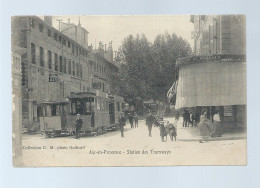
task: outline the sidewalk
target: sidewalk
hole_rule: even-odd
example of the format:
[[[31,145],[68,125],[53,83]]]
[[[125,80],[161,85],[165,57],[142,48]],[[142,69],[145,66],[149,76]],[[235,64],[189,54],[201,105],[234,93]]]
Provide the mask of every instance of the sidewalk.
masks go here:
[[[202,138],[199,135],[199,131],[197,126],[193,127],[182,127],[182,119],[181,117],[177,124],[177,140],[182,141],[198,141]],[[209,137],[208,141],[214,141],[229,140],[246,139],[247,137],[247,132],[242,130],[231,130],[224,132],[222,136],[220,137]],[[172,122],[175,120],[173,118],[164,118],[169,121]]]
[[[202,138],[199,135],[198,127],[185,127],[177,129],[177,140],[182,141],[198,141]],[[224,134],[220,137],[210,137],[209,136],[208,141],[212,141],[229,140],[245,139],[247,138],[247,134],[246,131],[239,131],[241,132],[226,133],[222,133]]]

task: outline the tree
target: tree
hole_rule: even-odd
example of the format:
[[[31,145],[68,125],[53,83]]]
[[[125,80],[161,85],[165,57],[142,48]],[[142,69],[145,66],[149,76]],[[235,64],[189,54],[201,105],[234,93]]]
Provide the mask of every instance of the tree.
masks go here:
[[[116,93],[124,97],[126,102],[134,104],[139,103],[144,100],[150,99],[159,100],[166,100],[166,94],[169,89],[176,78],[176,61],[178,58],[187,56],[191,54],[191,49],[189,43],[176,35],[165,33],[162,35],[157,35],[153,43],[148,41],[144,34],[135,36],[130,35],[124,39],[121,48],[122,57],[119,71],[117,75]]]

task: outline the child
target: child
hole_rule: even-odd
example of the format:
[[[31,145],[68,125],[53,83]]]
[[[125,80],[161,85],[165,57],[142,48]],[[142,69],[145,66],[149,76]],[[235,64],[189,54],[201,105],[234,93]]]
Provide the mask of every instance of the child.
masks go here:
[[[175,138],[175,142],[176,140],[177,134],[176,129],[174,125],[170,123],[168,127],[168,130],[171,141],[173,141],[173,136]]]
[[[166,129],[164,125],[164,123],[165,122],[161,121],[160,126],[160,131],[161,141],[164,142],[164,137],[166,137],[166,142],[167,140],[167,134]]]

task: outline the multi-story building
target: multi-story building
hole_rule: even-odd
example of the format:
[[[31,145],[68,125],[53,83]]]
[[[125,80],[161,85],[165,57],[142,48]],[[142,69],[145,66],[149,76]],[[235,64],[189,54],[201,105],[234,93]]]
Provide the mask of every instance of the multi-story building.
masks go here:
[[[245,16],[239,15],[209,15],[197,15],[191,17],[190,21],[194,24],[194,30],[192,33],[194,41],[194,55],[191,57],[184,58],[177,60],[177,69],[178,75],[177,82],[176,109],[187,108],[200,114],[202,109],[208,108],[209,114],[213,115],[215,111],[219,109],[224,125],[246,126],[246,39],[245,35],[246,31]]]
[[[21,56],[22,68],[22,115],[23,125],[27,127],[38,121],[40,116],[60,115],[64,113],[69,113],[68,97],[73,93],[101,90],[108,93],[111,80],[109,75],[118,69],[114,63],[108,60],[101,54],[92,50],[92,46],[88,46],[88,32],[79,25],[61,23],[61,32],[52,26],[52,19],[46,16],[43,20],[35,16],[20,16],[12,18],[12,45],[25,49],[25,53]]]

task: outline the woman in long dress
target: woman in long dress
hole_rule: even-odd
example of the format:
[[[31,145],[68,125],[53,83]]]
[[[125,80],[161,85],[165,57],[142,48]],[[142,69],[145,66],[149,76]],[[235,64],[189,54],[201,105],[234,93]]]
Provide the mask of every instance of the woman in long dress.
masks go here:
[[[207,117],[207,110],[204,110],[202,113],[199,124],[199,131],[201,138],[199,142],[202,143],[205,141],[207,141],[213,128],[213,124],[212,123]]]

